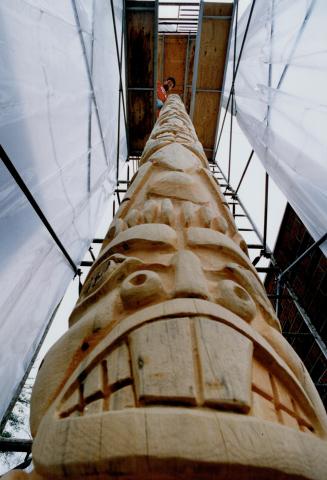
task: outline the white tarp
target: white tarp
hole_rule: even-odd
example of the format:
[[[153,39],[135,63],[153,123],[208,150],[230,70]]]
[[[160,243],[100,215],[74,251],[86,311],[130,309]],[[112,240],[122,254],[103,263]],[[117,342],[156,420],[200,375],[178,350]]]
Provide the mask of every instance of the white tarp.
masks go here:
[[[119,74],[110,2],[106,0],[1,0],[0,6],[0,142],[74,262],[78,265],[90,243],[105,207],[113,191],[116,181],[119,88]],[[0,162],[0,256],[1,260],[0,275],[0,419],[4,413],[24,374],[47,323],[73,275],[71,267],[1,161]],[[125,161],[127,153],[124,120],[121,116],[119,161]],[[114,4],[118,41],[121,42],[122,20],[122,1],[116,0]]]
[[[327,31],[326,27],[327,15],[327,0],[256,0],[251,21],[235,83],[236,117],[241,127],[267,171],[282,191],[315,240],[319,240],[327,232],[327,136],[325,131],[327,123]],[[234,49],[234,31],[230,47],[224,94],[225,107],[231,87]],[[236,46],[236,64],[238,58],[252,2],[238,22]],[[321,248],[327,254],[327,242]]]

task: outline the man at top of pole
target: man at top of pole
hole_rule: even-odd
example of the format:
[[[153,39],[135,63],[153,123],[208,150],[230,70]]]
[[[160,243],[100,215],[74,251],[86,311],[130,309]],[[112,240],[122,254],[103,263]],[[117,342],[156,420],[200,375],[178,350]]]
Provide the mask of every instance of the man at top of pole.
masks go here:
[[[167,100],[169,92],[175,87],[176,83],[175,78],[173,77],[167,77],[167,79],[162,83],[158,81],[157,84],[157,112],[159,115],[159,110],[161,109],[165,101]]]

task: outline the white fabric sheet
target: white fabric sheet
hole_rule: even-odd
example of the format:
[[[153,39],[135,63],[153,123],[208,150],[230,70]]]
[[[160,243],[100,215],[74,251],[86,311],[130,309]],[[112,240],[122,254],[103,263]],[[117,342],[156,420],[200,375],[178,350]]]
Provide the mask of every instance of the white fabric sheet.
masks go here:
[[[327,15],[327,0],[257,0],[255,6],[235,83],[236,117],[243,131],[269,174],[280,188],[315,240],[319,240],[327,232],[327,136],[325,131],[327,122],[327,31],[326,27]],[[230,47],[223,102],[225,106],[231,89],[234,49],[234,31]],[[238,58],[252,2],[240,19],[238,25],[236,45],[236,64]],[[321,248],[327,256],[327,242]]]
[[[0,6],[0,142],[23,179],[74,262],[78,265],[88,247],[116,183],[119,85],[119,74],[110,2],[106,0],[2,0]],[[0,275],[0,418],[2,417],[24,374],[47,323],[73,275],[71,267],[0,160],[0,256],[1,260]],[[125,126],[121,117],[119,160],[125,161],[127,153]],[[115,0],[115,14],[118,38],[120,43],[122,24],[122,1]],[[80,21],[81,32],[77,29],[76,12]],[[92,76],[92,88],[87,69]],[[82,34],[86,55],[83,50]],[[97,118],[95,101],[98,109]]]

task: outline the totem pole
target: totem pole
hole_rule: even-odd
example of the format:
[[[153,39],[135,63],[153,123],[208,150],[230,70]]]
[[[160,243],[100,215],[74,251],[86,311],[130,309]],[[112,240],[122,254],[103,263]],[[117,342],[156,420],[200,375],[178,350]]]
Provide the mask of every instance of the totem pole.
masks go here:
[[[33,456],[35,469],[32,479],[107,479],[122,478],[139,480],[204,479],[234,480],[243,479],[309,479],[322,480],[327,478],[327,423],[324,408],[312,382],[299,358],[281,334],[280,326],[255,269],[248,257],[246,244],[238,232],[219,185],[209,171],[206,157],[182,102],[177,95],[170,95],[146,145],[139,168],[111,225],[99,256],[90,271],[70,320],[70,329],[48,353],[38,374],[32,397],[31,429],[34,437]],[[8,478],[25,478],[26,474],[16,473]]]

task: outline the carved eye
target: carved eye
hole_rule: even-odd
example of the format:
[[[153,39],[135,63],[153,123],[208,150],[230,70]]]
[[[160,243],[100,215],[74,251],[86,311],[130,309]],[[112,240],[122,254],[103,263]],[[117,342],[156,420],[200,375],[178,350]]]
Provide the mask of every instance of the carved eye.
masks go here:
[[[248,322],[252,320],[256,313],[256,307],[254,302],[252,298],[249,294],[245,289],[235,282],[231,280],[222,280],[218,285],[219,290],[217,295],[215,297],[216,302],[228,309]]]
[[[104,275],[108,269],[110,265],[110,260],[107,260],[103,262],[98,266],[87,280],[84,285],[81,293],[81,297],[79,298],[83,298],[89,295],[95,290],[98,288],[102,281]]]
[[[115,270],[119,267],[119,265],[125,261],[127,257],[119,254],[116,254],[104,260],[99,264],[96,267],[89,275],[83,287],[80,297],[79,302],[92,293],[101,286],[112,273]]]
[[[148,303],[158,298],[160,298],[164,290],[161,280],[158,274],[152,271],[145,270],[143,271],[138,271],[131,274],[125,279],[121,287],[120,295],[125,307],[134,307]]]

